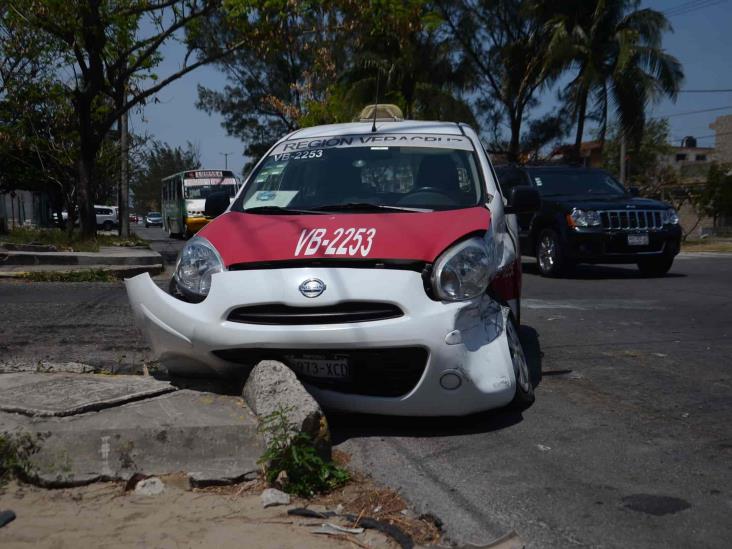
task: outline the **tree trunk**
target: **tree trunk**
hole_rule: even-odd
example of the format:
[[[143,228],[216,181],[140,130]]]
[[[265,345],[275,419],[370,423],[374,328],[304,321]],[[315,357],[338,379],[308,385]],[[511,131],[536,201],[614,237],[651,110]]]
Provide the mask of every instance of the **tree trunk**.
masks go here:
[[[96,237],[96,217],[94,209],[94,175],[95,163],[99,148],[100,142],[93,137],[91,118],[92,118],[90,101],[85,97],[78,97],[76,104],[76,109],[79,119],[80,141],[79,139],[80,152],[78,164],[78,176],[77,199],[79,207],[80,233],[81,238],[88,238],[92,239]]]
[[[118,206],[119,217],[118,221],[119,235],[124,238],[128,238],[130,236],[128,207],[129,201],[128,161],[128,115],[126,111],[121,117],[120,122],[120,143],[121,155],[120,178],[120,196]]]
[[[520,153],[520,132],[522,120],[522,111],[509,113],[510,121],[511,136],[508,153],[508,158],[510,162],[518,162]]]
[[[574,160],[578,161],[581,160],[581,147],[585,122],[588,93],[587,89],[583,87],[580,93],[578,104],[578,113],[577,132],[573,154]]]

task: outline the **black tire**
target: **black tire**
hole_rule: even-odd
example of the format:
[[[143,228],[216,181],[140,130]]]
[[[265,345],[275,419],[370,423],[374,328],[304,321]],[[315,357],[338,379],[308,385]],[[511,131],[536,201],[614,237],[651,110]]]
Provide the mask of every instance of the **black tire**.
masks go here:
[[[147,223],[143,224],[145,225],[145,228],[149,228],[149,224]]]
[[[547,277],[558,277],[568,272],[572,269],[573,265],[566,257],[564,248],[559,235],[554,229],[543,229],[539,234],[535,246],[535,255],[537,262],[537,267],[541,275]]]
[[[102,225],[102,229],[106,231],[111,231],[113,228],[113,224],[111,221],[107,220]]]
[[[661,277],[668,273],[674,261],[674,257],[663,256],[665,257],[645,258],[638,261],[637,265],[642,275],[650,277]]]
[[[508,315],[506,323],[506,333],[511,357],[514,370],[516,390],[514,397],[509,406],[511,409],[523,410],[529,407],[535,400],[534,388],[532,383],[528,365],[519,336],[518,326],[512,313]]]

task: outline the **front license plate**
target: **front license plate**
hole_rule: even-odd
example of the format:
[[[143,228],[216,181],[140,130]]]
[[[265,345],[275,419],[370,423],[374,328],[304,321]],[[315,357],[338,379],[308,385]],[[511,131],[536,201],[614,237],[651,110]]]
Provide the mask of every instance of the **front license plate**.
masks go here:
[[[295,372],[307,377],[331,379],[348,379],[350,376],[350,370],[347,358],[327,358],[320,356],[304,355],[302,356],[289,356],[285,357],[289,365]]]
[[[649,245],[649,237],[647,233],[645,234],[631,234],[627,235],[627,242],[629,246],[645,246]]]

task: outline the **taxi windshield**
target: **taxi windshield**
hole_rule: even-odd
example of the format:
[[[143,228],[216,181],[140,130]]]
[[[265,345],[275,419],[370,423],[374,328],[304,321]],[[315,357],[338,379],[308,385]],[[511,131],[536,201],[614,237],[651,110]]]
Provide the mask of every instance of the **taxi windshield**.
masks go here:
[[[424,146],[353,146],[347,147],[317,148],[280,152],[276,148],[249,179],[244,191],[232,206],[232,210],[268,213],[285,212],[338,211],[365,212],[375,210],[387,212],[447,210],[470,207],[481,203],[483,199],[482,183],[473,151],[463,148],[430,147]]]

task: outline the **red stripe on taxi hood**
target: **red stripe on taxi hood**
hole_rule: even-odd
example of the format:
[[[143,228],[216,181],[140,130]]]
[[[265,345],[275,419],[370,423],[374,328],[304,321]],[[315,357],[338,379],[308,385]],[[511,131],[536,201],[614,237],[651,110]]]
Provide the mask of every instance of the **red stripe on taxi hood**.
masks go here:
[[[199,233],[218,250],[226,266],[243,263],[312,259],[382,259],[432,261],[453,242],[466,234],[489,229],[490,213],[484,206],[464,209],[419,213],[386,213],[302,215],[269,215],[228,212],[209,223]]]

